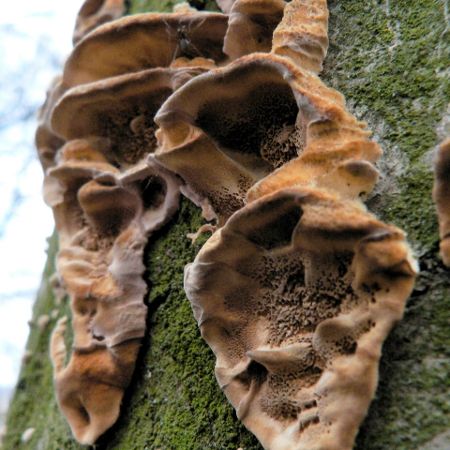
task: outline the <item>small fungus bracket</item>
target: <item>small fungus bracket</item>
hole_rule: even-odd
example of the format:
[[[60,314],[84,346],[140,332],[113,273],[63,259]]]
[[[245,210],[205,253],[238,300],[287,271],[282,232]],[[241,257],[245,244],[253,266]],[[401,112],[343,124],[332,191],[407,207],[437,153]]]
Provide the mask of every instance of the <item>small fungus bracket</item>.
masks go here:
[[[281,190],[255,201],[236,212],[207,242],[185,272],[185,288],[203,337],[216,355],[216,377],[239,417],[267,449],[294,450],[317,448],[342,450],[351,449],[357,430],[375,393],[381,345],[395,322],[401,318],[406,300],[412,289],[417,268],[401,231],[380,222],[361,208],[329,194],[310,189]]]
[[[178,207],[179,180],[151,159],[123,172],[110,164],[100,149],[103,141],[78,139],[67,142],[58,154],[58,163],[47,171],[45,187],[46,200],[53,208],[60,241],[60,248],[57,258],[57,269],[63,284],[69,295],[72,314],[73,348],[68,365],[64,366],[66,351],[63,338],[66,321],[59,323],[53,334],[51,348],[57,398],[61,409],[66,417],[77,441],[90,445],[117,420],[123,393],[131,378],[140,343],[146,328],[146,307],[143,300],[147,287],[142,277],[144,272],[143,253],[148,236],[167,222]]]
[[[63,83],[66,88],[107,78],[148,69],[169,67],[176,59],[184,56],[190,59],[200,57],[220,63],[226,59],[226,55],[222,52],[223,42],[227,27],[228,17],[219,13],[199,12],[197,13],[181,13],[165,14],[151,13],[134,15],[121,18],[96,28],[77,44],[65,64],[63,75]]]
[[[218,217],[220,225],[245,203],[245,198],[257,197],[280,187],[311,182],[311,176],[323,185],[331,185],[340,180],[342,195],[357,196],[363,192],[370,192],[378,175],[372,164],[382,154],[379,146],[368,139],[370,132],[346,110],[344,100],[338,92],[325,86],[318,77],[309,71],[304,71],[285,58],[270,54],[259,53],[240,58],[224,68],[216,69],[196,77],[175,92],[161,107],[156,116],[158,145],[154,155],[164,166],[181,176],[197,195],[207,199]],[[346,188],[351,178],[351,187]]]

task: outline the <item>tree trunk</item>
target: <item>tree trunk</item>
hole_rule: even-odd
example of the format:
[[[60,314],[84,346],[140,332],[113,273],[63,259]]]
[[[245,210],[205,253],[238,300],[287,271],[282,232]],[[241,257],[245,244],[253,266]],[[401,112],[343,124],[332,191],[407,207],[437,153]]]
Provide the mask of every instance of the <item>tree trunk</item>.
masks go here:
[[[446,110],[450,97],[448,72],[449,50],[449,5],[447,0],[331,0],[330,5],[330,46],[322,78],[329,85],[345,94],[349,108],[359,119],[366,120],[385,152],[379,167],[382,173],[378,188],[367,204],[383,221],[392,223],[405,230],[420,262],[421,273],[407,305],[405,316],[385,342],[380,368],[380,379],[376,397],[358,435],[356,448],[360,450],[405,450],[450,448],[449,344],[450,276],[438,258],[438,233],[432,197],[432,151],[439,141],[450,132],[450,119]],[[185,234],[195,231],[202,223],[199,210],[187,201],[183,201],[177,216],[152,238],[146,252],[149,309],[148,330],[132,382],[127,392],[119,421],[99,442],[98,449],[195,449],[261,449],[256,439],[240,424],[214,379],[214,359],[211,351],[201,338],[183,289],[183,266],[194,258],[202,243],[191,245]],[[73,440],[68,426],[57,408],[52,388],[52,370],[48,355],[49,336],[57,318],[52,316],[50,324],[42,331],[36,326],[32,326],[27,348],[32,355],[22,368],[7,419],[7,434],[4,440],[4,449],[83,449]],[[48,282],[55,266],[56,236],[50,239],[49,256],[42,285],[34,309],[34,323],[40,315],[57,310],[58,318],[68,313],[68,305],[57,306]],[[173,0],[135,0],[131,2],[131,12],[168,9]],[[36,429],[27,443],[21,443],[21,435],[28,428]]]

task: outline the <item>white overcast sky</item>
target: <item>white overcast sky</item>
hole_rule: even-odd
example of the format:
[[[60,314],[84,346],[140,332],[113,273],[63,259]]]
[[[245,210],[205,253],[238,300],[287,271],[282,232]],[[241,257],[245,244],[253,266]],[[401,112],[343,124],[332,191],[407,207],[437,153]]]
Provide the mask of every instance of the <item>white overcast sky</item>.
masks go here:
[[[28,332],[27,322],[31,317],[31,309],[40,280],[45,261],[46,237],[52,233],[53,221],[50,209],[43,203],[41,195],[42,172],[34,150],[35,110],[44,101],[46,88],[71,49],[71,36],[76,14],[83,0],[22,0],[18,2],[4,2],[0,16],[0,388],[12,387],[15,383]],[[28,114],[29,119],[19,120]]]

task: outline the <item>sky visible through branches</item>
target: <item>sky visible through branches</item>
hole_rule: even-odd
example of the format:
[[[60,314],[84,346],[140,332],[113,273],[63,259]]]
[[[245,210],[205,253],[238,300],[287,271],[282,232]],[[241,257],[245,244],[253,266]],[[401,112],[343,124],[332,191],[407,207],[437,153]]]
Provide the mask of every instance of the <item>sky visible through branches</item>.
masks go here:
[[[53,221],[51,211],[43,202],[41,192],[43,176],[34,145],[34,133],[36,126],[36,112],[45,99],[45,92],[53,77],[61,70],[61,66],[71,47],[71,35],[77,11],[83,0],[26,0],[19,2],[9,2],[5,4],[0,17],[0,269],[0,426],[2,423],[7,401],[16,380],[29,329],[27,323],[31,316],[31,309],[40,280],[45,261],[46,238],[52,233]]]

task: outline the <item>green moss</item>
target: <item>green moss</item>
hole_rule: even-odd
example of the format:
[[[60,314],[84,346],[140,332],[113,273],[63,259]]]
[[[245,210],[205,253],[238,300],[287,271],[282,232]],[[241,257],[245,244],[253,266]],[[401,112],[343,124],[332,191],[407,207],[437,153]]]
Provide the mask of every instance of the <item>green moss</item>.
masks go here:
[[[357,448],[367,450],[395,449],[413,450],[448,428],[450,412],[448,372],[450,368],[450,356],[446,343],[450,342],[448,323],[450,312],[450,289],[448,276],[437,261],[438,230],[431,195],[433,180],[430,166],[426,164],[428,152],[438,143],[436,129],[450,99],[450,83],[444,72],[449,60],[449,34],[445,30],[444,2],[429,0],[413,2],[405,0],[391,1],[389,14],[387,3],[379,1],[367,2],[348,0],[330,1],[330,49],[323,76],[326,82],[344,94],[350,107],[360,119],[366,120],[385,150],[387,164],[386,177],[392,178],[391,173],[400,173],[393,189],[389,189],[373,202],[382,219],[396,224],[405,230],[414,247],[419,254],[422,272],[403,319],[385,343],[380,369],[380,380],[376,399],[359,434]],[[397,161],[391,154],[402,155]]]
[[[419,2],[400,0],[393,2],[375,1],[369,2],[346,0],[329,2],[330,12],[330,51],[325,63],[324,80],[345,95],[351,108],[358,112],[358,118],[369,121],[369,128],[376,130],[378,139],[388,155],[396,147],[410,164],[400,168],[404,172],[398,181],[399,191],[385,196],[381,201],[378,211],[383,219],[392,222],[406,230],[415,247],[424,252],[430,249],[437,239],[437,229],[434,210],[431,199],[432,180],[431,169],[423,165],[423,156],[437,144],[436,128],[444,113],[450,98],[450,82],[444,71],[450,57],[449,33],[445,31],[444,1],[426,0]],[[390,165],[403,162],[391,160]]]
[[[35,324],[38,318],[44,314],[50,315],[53,310],[58,310],[58,316],[52,319],[46,328],[42,332],[36,325],[32,325],[26,348],[31,352],[31,359],[22,366],[15,392],[7,417],[7,433],[3,445],[4,449],[30,449],[41,448],[46,450],[63,448],[69,450],[79,448],[73,441],[68,428],[57,407],[53,392],[52,369],[48,354],[48,345],[50,334],[55,325],[57,319],[68,312],[66,303],[56,306],[52,290],[49,284],[49,278],[54,272],[54,260],[57,249],[57,237],[56,232],[49,240],[48,259],[43,276],[43,280],[33,311],[32,323]],[[31,427],[37,429],[26,446],[20,442],[21,435],[27,429]]]
[[[219,389],[214,376],[214,356],[201,338],[189,303],[183,291],[183,271],[185,264],[191,261],[201,246],[200,242],[192,245],[186,234],[196,230],[202,223],[198,209],[184,200],[181,209],[174,223],[168,226],[155,237],[149,247],[147,261],[149,283],[151,287],[149,299],[150,316],[148,322],[149,333],[143,347],[143,357],[136,371],[132,394],[125,403],[123,413],[117,425],[104,439],[104,448],[125,449],[226,449],[235,450],[240,446],[248,450],[260,448],[255,439],[239,424],[232,409]]]

